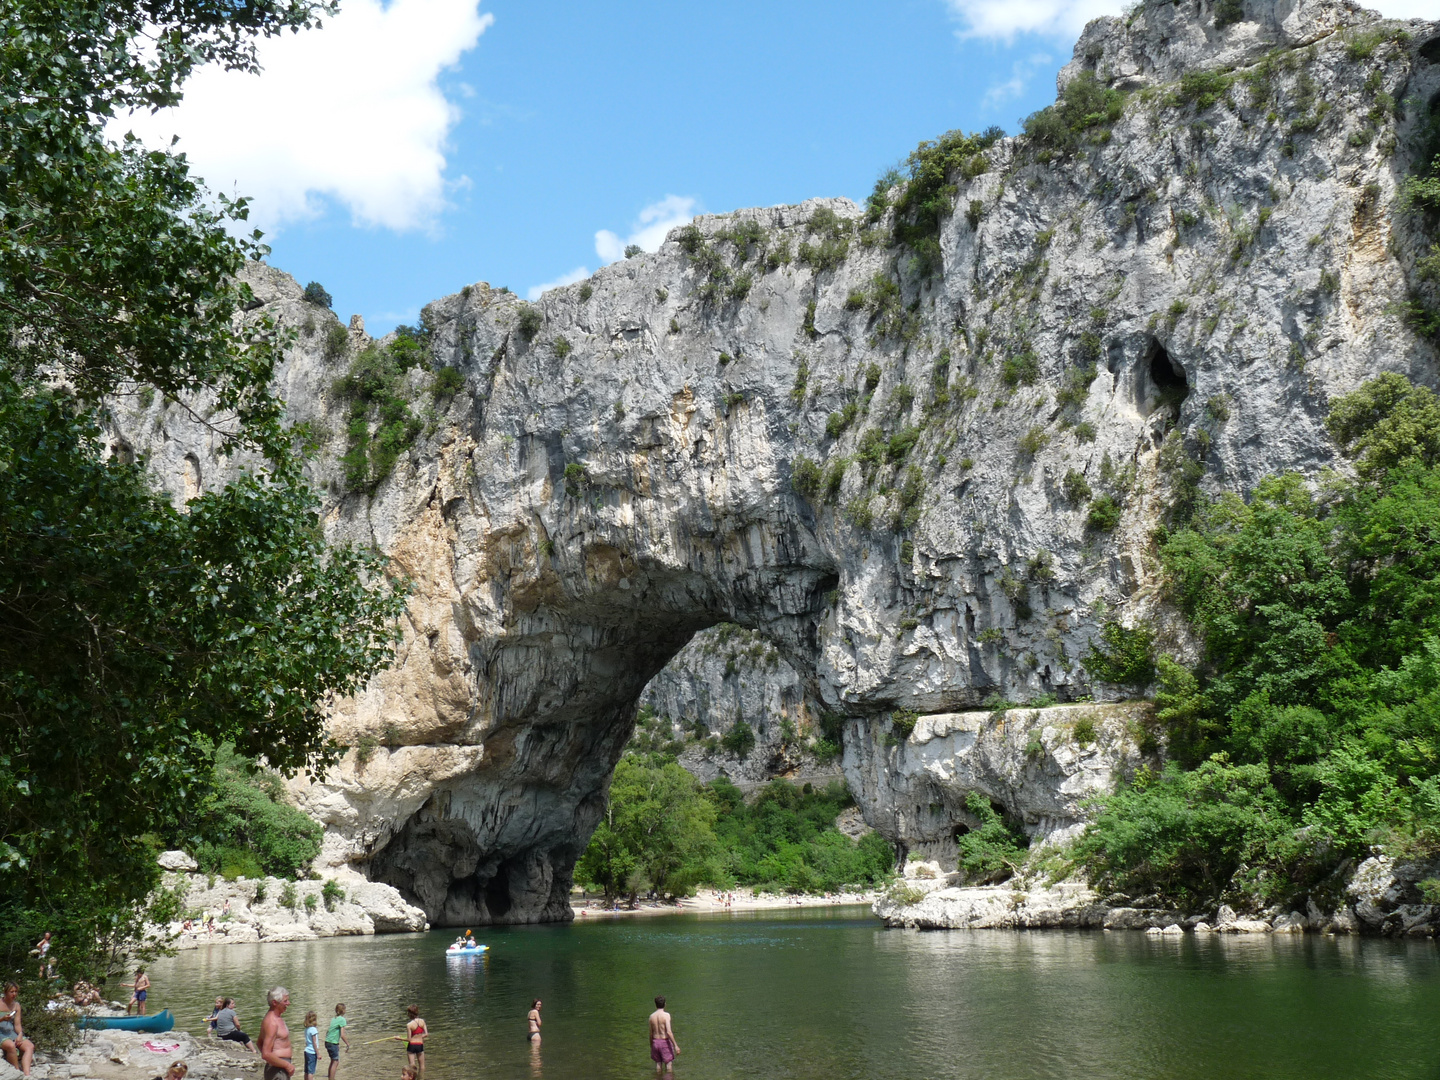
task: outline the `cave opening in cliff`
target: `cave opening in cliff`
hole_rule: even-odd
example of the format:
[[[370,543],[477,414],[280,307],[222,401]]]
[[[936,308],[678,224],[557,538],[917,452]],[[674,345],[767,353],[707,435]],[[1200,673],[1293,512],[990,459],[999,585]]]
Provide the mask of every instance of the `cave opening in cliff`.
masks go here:
[[[484,885],[485,906],[492,918],[501,918],[508,913],[512,905],[512,900],[509,889],[507,868],[503,863],[491,879]]]
[[[1190,390],[1185,372],[1182,366],[1174,362],[1169,353],[1158,340],[1152,339],[1144,369],[1159,406],[1173,408],[1177,413]]]
[[[1440,35],[1426,42],[1418,50],[1420,56],[1427,61],[1434,63],[1440,63]]]

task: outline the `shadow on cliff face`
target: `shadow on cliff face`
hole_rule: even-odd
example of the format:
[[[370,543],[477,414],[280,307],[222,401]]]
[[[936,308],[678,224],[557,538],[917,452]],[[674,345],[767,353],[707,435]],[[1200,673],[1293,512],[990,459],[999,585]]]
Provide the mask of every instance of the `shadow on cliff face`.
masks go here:
[[[472,642],[472,654],[485,653],[475,668],[482,673],[478,709],[491,717],[479,768],[441,784],[374,855],[369,877],[393,885],[427,912],[434,925],[530,923],[568,920],[572,870],[604,808],[610,775],[633,731],[637,701],[648,683],[700,630],[719,622],[744,620],[790,648],[813,648],[814,622],[837,578],[811,541],[758,536],[753,550],[780,565],[758,566],[738,546],[716,560],[729,571],[703,577],[645,567],[627,554],[599,560],[594,545],[573,566],[557,554],[551,583],[534,593],[545,600],[512,608],[513,626],[503,638]]]

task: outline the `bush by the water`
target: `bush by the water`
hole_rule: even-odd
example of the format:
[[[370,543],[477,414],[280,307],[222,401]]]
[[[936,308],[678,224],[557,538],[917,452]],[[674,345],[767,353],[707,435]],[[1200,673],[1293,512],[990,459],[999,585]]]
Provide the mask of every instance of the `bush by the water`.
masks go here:
[[[1194,673],[1167,657],[1158,658],[1157,714],[1173,761],[1160,773],[1142,772],[1132,785],[1100,801],[1101,812],[1077,846],[1080,861],[1103,886],[1138,892],[1157,891],[1186,903],[1296,901],[1350,858],[1362,857],[1378,844],[1398,854],[1432,855],[1440,851],[1440,551],[1435,541],[1440,524],[1440,401],[1398,375],[1385,375],[1335,403],[1330,419],[1331,434],[1356,460],[1357,480],[1330,478],[1314,490],[1295,474],[1268,478],[1246,502],[1230,494],[1198,510],[1190,524],[1163,539],[1160,550],[1170,595],[1204,641],[1204,660]]]
[[[319,824],[284,801],[283,785],[279,775],[238,754],[229,745],[219,747],[209,789],[197,803],[194,816],[170,842],[191,850],[202,870],[232,879],[240,875],[251,878],[266,876],[292,877],[303,871],[319,852],[323,831]]]
[[[807,791],[780,779],[771,782],[748,804],[737,787],[723,778],[703,786],[671,757],[656,753],[626,755],[617,766],[605,815],[576,867],[576,880],[586,887],[603,891],[608,899],[654,891],[660,895],[688,895],[704,884],[726,889],[742,885],[773,892],[831,892],[847,885],[869,886],[887,881],[894,867],[894,852],[883,838],[871,832],[856,843],[834,826],[835,817],[853,801],[840,782],[819,791]]]

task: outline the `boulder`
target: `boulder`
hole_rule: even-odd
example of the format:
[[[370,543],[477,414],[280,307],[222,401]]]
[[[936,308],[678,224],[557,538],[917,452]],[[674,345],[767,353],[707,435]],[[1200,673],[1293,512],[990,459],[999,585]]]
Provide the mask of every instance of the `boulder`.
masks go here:
[[[199,870],[198,864],[194,858],[184,851],[176,850],[162,852],[156,860],[161,868],[169,871],[186,872],[194,872]]]

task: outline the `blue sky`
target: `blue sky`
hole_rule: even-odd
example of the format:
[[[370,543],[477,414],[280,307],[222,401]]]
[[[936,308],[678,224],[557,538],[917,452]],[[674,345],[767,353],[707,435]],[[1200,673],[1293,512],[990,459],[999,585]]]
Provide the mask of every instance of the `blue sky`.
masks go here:
[[[556,0],[342,0],[341,13],[324,28],[268,46],[261,77],[202,72],[178,112],[133,119],[137,132],[156,140],[175,132],[211,186],[255,196],[255,216],[274,248],[270,263],[329,289],[341,318],[361,312],[373,334],[415,319],[422,304],[480,279],[522,293],[602,265],[596,234],[608,259],[632,237],[653,249],[665,228],[694,212],[714,212],[835,195],[862,200],[878,174],[923,140],[952,128],[979,129],[994,123],[1015,132],[1020,117],[1054,100],[1054,79],[1086,17],[1115,6],[1107,0],[900,0],[881,6],[838,0],[733,0],[720,6],[639,1],[607,5]]]

